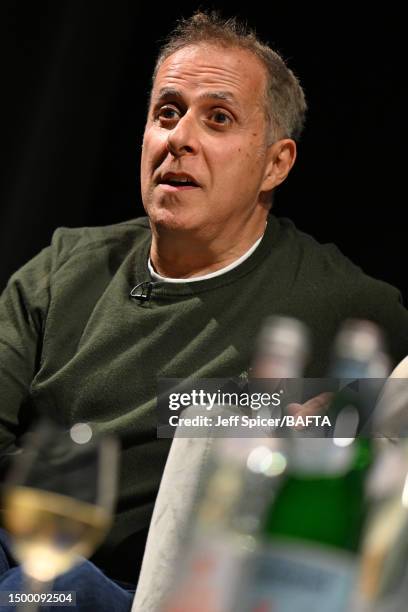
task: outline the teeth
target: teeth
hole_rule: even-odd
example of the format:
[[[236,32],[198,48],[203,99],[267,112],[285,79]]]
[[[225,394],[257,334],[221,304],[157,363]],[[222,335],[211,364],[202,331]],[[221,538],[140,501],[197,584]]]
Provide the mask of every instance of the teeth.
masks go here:
[[[165,180],[169,181],[167,182],[182,183],[191,183],[195,182],[191,179],[186,177],[171,177]]]

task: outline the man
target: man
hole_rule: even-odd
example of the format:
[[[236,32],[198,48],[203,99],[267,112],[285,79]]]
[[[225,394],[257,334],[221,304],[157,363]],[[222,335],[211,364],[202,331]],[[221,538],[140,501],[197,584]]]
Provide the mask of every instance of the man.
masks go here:
[[[263,318],[276,312],[303,320],[313,332],[314,349],[307,375],[325,375],[332,339],[341,322],[350,316],[374,320],[385,330],[392,355],[398,361],[408,350],[408,314],[398,302],[398,292],[387,284],[368,278],[332,246],[322,246],[287,222],[270,215],[273,191],[286,178],[294,163],[306,106],[300,83],[278,55],[234,24],[200,13],[180,24],[158,58],[144,137],[141,169],[143,202],[149,219],[139,219],[111,227],[56,231],[51,245],[12,277],[0,304],[0,445],[6,461],[18,446],[20,437],[38,415],[45,413],[67,427],[79,421],[91,422],[99,432],[115,432],[122,440],[122,468],[116,520],[106,545],[93,559],[110,578],[135,582],[154,502],[170,442],[156,439],[156,386],[158,377],[233,377],[249,371],[252,343]],[[129,599],[116,596],[118,611],[129,608]],[[0,584],[4,590],[18,570],[12,568]],[[69,589],[69,575],[57,582],[60,588]],[[88,562],[86,571],[97,581]]]

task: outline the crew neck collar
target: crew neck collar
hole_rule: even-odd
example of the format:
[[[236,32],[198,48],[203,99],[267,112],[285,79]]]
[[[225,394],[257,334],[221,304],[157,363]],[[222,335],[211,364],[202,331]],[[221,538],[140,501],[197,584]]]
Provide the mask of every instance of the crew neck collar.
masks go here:
[[[156,272],[153,267],[150,256],[148,259],[148,267],[151,278],[155,282],[180,283],[189,282],[187,283],[204,281],[224,274],[240,265],[242,263],[253,253],[260,243],[264,234],[262,234],[250,248],[242,255],[226,266],[212,272],[206,274],[193,277],[181,278],[176,278],[164,277]]]

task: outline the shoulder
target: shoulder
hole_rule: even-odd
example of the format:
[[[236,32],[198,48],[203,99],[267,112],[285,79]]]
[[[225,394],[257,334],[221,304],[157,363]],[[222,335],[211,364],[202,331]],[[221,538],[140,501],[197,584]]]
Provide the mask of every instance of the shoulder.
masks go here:
[[[359,293],[364,290],[374,294],[378,292],[398,295],[399,291],[387,283],[369,276],[359,266],[354,263],[333,243],[320,243],[314,237],[300,230],[288,219],[283,218],[278,220],[279,226],[277,245],[281,244],[286,257],[291,266],[296,272],[298,279],[311,286],[329,291],[340,292],[349,296],[356,292]]]
[[[309,235],[298,230],[290,220],[279,219],[279,238],[283,244],[287,259],[292,262],[288,272],[292,277],[292,285],[295,299],[299,299],[322,318],[327,318],[329,314],[337,319],[339,324],[347,318],[368,319],[378,324],[384,331],[393,355],[398,359],[408,352],[408,312],[402,304],[400,291],[385,281],[371,277],[347,257],[333,244],[322,244]]]
[[[4,295],[16,290],[22,295],[29,296],[32,302],[39,300],[48,302],[51,288],[55,283],[60,284],[79,275],[83,275],[92,278],[104,278],[103,283],[111,276],[130,252],[146,241],[150,239],[150,226],[147,218],[144,217],[108,226],[71,228],[60,227],[54,233],[50,244],[13,274],[8,283]]]
[[[357,275],[362,273],[362,270],[343,254],[335,244],[331,243],[320,243],[312,236],[298,229],[290,219],[284,218],[277,219],[279,226],[278,243],[290,253],[290,259],[304,263],[303,272],[311,276],[316,273],[329,275],[334,272],[345,275]]]
[[[364,272],[340,251],[337,246],[331,243],[320,243],[313,237],[297,228],[291,220],[284,218],[274,219],[277,226],[276,236],[274,245],[275,256],[285,274],[287,281],[287,285],[295,299],[301,296],[323,306],[332,303],[335,309],[350,300],[365,276]]]
[[[70,259],[92,254],[109,255],[116,252],[120,255],[124,256],[141,242],[150,239],[150,226],[147,216],[120,223],[106,226],[71,228],[60,227],[54,232],[50,248],[50,253],[52,257],[52,266],[55,270]]]

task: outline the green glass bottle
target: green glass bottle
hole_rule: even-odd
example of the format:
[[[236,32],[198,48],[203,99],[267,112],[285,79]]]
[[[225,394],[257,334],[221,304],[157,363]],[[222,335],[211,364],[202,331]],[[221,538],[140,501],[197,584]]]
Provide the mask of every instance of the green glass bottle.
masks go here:
[[[318,472],[306,472],[292,465],[289,476],[282,484],[279,494],[266,518],[263,532],[268,536],[282,536],[319,543],[351,551],[357,551],[360,543],[360,536],[365,514],[364,487],[366,472],[371,462],[371,450],[366,439],[363,444],[353,443],[353,448],[346,449],[350,459],[349,465],[343,470],[321,466]],[[316,445],[326,444],[327,440],[312,439]],[[337,449],[326,448],[325,453],[334,453]],[[307,447],[302,450],[307,453]]]

